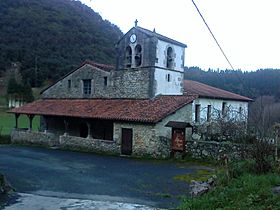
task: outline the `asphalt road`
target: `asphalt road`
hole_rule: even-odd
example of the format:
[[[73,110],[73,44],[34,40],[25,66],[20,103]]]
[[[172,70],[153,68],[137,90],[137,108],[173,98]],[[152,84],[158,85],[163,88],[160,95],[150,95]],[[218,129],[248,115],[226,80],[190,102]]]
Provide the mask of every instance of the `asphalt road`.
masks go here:
[[[42,148],[4,145],[6,146],[0,146],[0,171],[6,175],[8,180],[17,191],[17,192],[24,193],[62,198],[89,199],[100,201],[110,201],[140,204],[155,207],[165,208],[176,207],[179,203],[179,199],[180,195],[186,195],[189,189],[185,182],[174,180],[174,176],[194,172],[195,168],[188,165],[165,161],[140,160],[122,157],[105,156],[93,154],[56,150]]]

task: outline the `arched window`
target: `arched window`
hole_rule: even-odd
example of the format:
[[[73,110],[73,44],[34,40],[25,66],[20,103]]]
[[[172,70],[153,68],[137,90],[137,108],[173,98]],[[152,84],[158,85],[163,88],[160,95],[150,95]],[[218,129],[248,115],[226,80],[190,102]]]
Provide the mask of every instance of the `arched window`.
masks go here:
[[[130,46],[127,46],[126,50],[125,59],[125,65],[127,68],[131,68],[132,60],[132,50]]]
[[[141,45],[137,44],[139,45],[136,45],[135,50],[135,66],[137,67],[141,66],[142,62],[142,49]]]
[[[168,47],[167,52],[167,60],[166,67],[171,69],[172,67],[173,69],[174,57],[174,53],[172,48],[170,47]]]

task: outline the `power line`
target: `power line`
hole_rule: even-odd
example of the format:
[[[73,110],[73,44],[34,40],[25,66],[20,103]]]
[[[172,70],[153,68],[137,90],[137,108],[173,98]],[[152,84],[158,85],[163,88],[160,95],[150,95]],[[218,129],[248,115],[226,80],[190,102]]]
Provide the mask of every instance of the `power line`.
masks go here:
[[[194,0],[192,0],[192,2],[197,10],[204,23],[208,29],[212,36],[219,48],[222,53],[230,66],[233,71],[235,70],[232,65],[222,48],[215,37],[209,26],[203,16],[199,9],[195,3]],[[237,77],[240,82],[245,90],[246,90],[249,95],[253,96],[254,94],[250,88],[246,85],[245,86],[244,78],[241,78],[239,74],[236,74]]]
[[[204,23],[208,29],[213,38],[218,46],[223,55],[232,69],[233,71],[234,69],[231,63],[225,53],[217,40],[209,26],[203,16],[199,9],[195,3],[194,0],[192,0],[192,2],[194,5],[199,14],[202,19]]]

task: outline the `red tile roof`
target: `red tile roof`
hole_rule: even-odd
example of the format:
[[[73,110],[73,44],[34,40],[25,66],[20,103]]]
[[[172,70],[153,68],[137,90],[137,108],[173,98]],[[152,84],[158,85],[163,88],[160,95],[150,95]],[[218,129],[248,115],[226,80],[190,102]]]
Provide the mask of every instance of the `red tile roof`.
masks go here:
[[[189,80],[184,80],[184,92],[187,94],[196,94],[200,96],[198,97],[203,97],[217,99],[233,100],[242,101],[253,101],[250,98],[243,96],[227,91],[217,88],[195,81]]]
[[[86,118],[100,119],[113,120],[155,123],[173,113],[180,108],[192,102],[198,96],[192,95],[185,95],[183,96],[160,96],[153,99],[82,99],[52,99],[38,100],[20,107],[12,109],[8,112],[12,113],[57,116],[62,116]]]

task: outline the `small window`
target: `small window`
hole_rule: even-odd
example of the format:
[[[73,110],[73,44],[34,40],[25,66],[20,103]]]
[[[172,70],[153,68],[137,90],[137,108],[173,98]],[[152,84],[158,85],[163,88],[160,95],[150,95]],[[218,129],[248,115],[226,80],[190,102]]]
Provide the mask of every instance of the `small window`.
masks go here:
[[[173,49],[170,47],[168,47],[167,52],[167,59],[166,57],[167,60],[166,67],[170,69],[174,68],[173,67],[174,60],[174,56]]]
[[[239,108],[239,114],[241,115],[243,111],[243,109],[241,105]]]
[[[200,104],[196,104],[195,107],[195,122],[200,122]]]
[[[91,93],[91,80],[89,79],[85,79],[87,80],[83,80],[83,94],[86,95],[90,95]]]
[[[244,116],[243,114],[244,112],[243,107],[241,105],[239,108],[239,113],[238,113],[241,120]]]
[[[139,45],[136,45],[135,50],[135,66],[137,67],[141,66],[142,62],[142,49],[141,45],[137,44]]]
[[[68,86],[67,84],[68,89],[71,89],[71,80],[68,80]]]
[[[104,86],[107,86],[108,84],[108,78],[106,77],[104,77]]]
[[[130,46],[127,46],[126,50],[125,61],[125,65],[127,68],[131,68],[132,62],[132,50]]]
[[[222,117],[225,117],[227,113],[227,104],[228,103],[224,102],[222,104]]]
[[[213,106],[209,105],[207,107],[207,122],[210,122],[211,121],[211,117],[212,107]]]
[[[169,74],[166,75],[166,79],[169,83],[171,80],[171,75]]]

